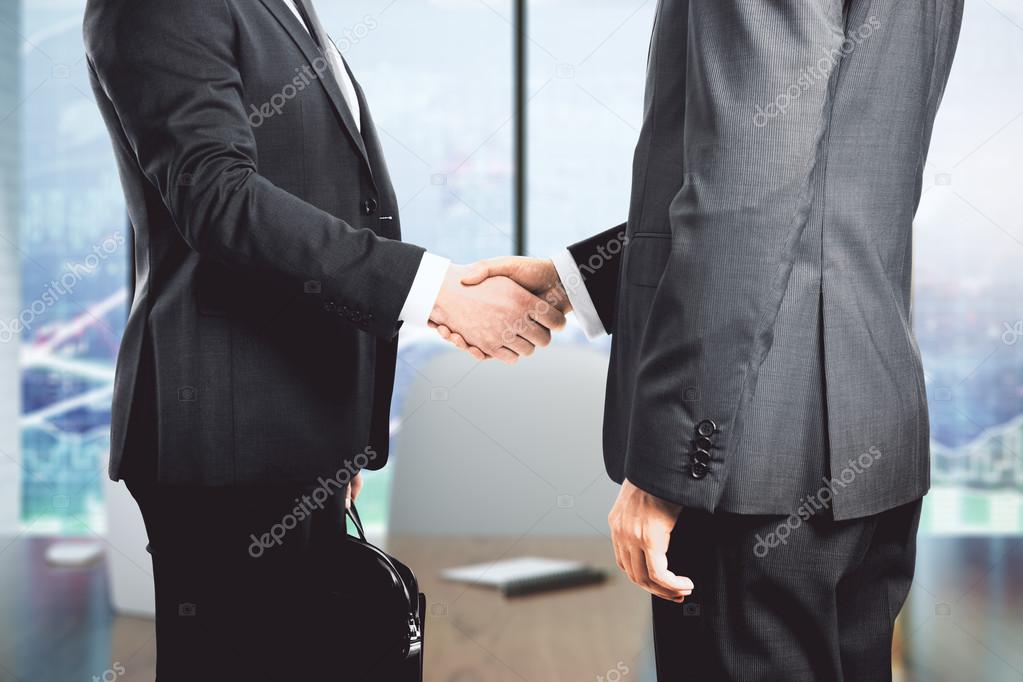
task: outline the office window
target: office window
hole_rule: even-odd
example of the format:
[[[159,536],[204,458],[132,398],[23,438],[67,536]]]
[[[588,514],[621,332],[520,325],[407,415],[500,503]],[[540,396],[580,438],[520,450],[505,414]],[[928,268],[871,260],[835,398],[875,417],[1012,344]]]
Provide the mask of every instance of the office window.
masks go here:
[[[1018,4],[1000,1],[967,4],[956,61],[937,122],[924,179],[923,195],[916,223],[914,324],[924,361],[931,418],[933,488],[925,504],[922,528],[941,533],[994,535],[1023,533],[1023,311],[1018,307],[1023,286],[1023,230],[1020,226],[1018,192],[1018,151],[1023,143],[1023,12]]]
[[[572,0],[544,2],[529,2],[528,27],[528,227],[527,249],[531,255],[548,256],[568,245],[626,220],[631,187],[632,157],[641,124],[646,60],[655,3],[624,3],[614,0]]]
[[[108,442],[113,367],[126,313],[126,282],[129,253],[127,221],[111,147],[89,87],[81,39],[82,1],[51,3],[22,3],[22,25],[4,28],[16,33],[22,92],[10,114],[19,120],[21,155],[20,239],[20,309],[15,318],[4,320],[20,332],[21,384],[21,519],[27,531],[86,533],[104,528],[101,493]]]
[[[9,532],[18,526],[20,519],[20,456],[19,452],[20,384],[18,341],[8,322],[17,317],[20,306],[19,276],[21,257],[18,248],[18,225],[21,177],[20,117],[18,104],[21,100],[20,53],[21,45],[16,35],[21,23],[20,7],[16,2],[0,2],[0,532]]]
[[[613,0],[546,2],[528,2],[527,155],[527,253],[547,258],[572,243],[625,221],[629,206],[633,153],[641,125],[646,61],[655,3],[630,4]],[[590,343],[570,316],[570,327],[556,342],[610,348],[609,337]]]

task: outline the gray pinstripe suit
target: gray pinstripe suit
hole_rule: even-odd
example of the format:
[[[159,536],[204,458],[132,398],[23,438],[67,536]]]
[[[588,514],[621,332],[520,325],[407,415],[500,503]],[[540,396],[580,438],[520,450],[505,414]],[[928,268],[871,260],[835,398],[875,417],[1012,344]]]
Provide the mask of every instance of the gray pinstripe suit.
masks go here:
[[[931,130],[952,62],[962,13],[962,0],[773,0],[661,0],[651,44],[644,123],[635,155],[632,202],[621,259],[595,257],[599,248],[618,238],[621,226],[570,247],[586,278],[586,286],[614,340],[605,414],[605,457],[610,475],[619,482],[625,477],[659,496],[693,508],[741,513],[788,514],[827,477],[834,477],[834,516],[843,520],[875,514],[921,497],[928,488],[928,422],[920,358],[910,326],[912,227]],[[704,421],[715,428],[707,441],[698,441],[697,426]]]
[[[660,0],[650,51],[644,123],[635,155],[632,202],[621,259],[601,257],[621,226],[570,247],[606,329],[614,335],[603,437],[608,474],[685,507],[677,533],[699,548],[700,558],[673,546],[674,568],[696,575],[706,630],[698,633],[674,620],[674,605],[657,605],[660,670],[686,670],[665,662],[666,631],[713,635],[700,651],[716,651],[717,672],[729,679],[874,679],[886,677],[885,638],[908,590],[919,501],[929,487],[927,406],[920,358],[910,326],[912,229],[933,122],[948,77],[962,19],[962,0]],[[753,544],[788,515],[801,519],[803,510],[814,519],[800,525],[789,546],[774,548],[771,558],[754,561]],[[846,643],[864,629],[881,633],[870,645],[872,668],[849,667]],[[767,655],[787,637],[806,645],[823,632],[824,654]],[[842,583],[870,584],[883,601],[863,593],[843,597]],[[791,594],[789,603],[756,602],[757,589]],[[863,624],[843,631],[843,618]],[[791,622],[802,606],[803,627]],[[762,608],[756,618],[741,607]]]

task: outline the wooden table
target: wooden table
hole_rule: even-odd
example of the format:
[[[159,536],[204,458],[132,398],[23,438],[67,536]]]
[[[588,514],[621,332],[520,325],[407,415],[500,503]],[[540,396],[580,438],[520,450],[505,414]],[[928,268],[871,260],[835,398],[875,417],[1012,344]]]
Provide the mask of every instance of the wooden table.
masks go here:
[[[430,603],[427,626],[427,680],[431,682],[558,682],[626,679],[641,682],[635,662],[648,656],[649,602],[646,595],[618,575],[609,543],[600,539],[495,538],[465,539],[391,538],[386,548],[414,568]],[[123,672],[117,682],[153,682],[156,654],[152,620],[114,616],[109,609],[105,569],[102,564],[80,569],[56,569],[46,565],[44,555],[48,539],[22,539],[0,543],[0,642],[0,682],[62,682],[100,677],[116,663]],[[495,592],[441,581],[438,575],[443,568],[527,555],[584,560],[607,570],[611,579],[600,585],[507,600]],[[607,675],[615,666],[626,666],[633,674],[626,676]]]
[[[601,539],[436,539],[392,538],[388,549],[416,567],[433,611],[428,620],[427,679],[431,682],[573,682],[647,682],[654,678],[639,663],[649,657],[649,600],[616,572],[609,546]],[[153,682],[155,643],[152,620],[116,617],[110,612],[104,565],[72,570],[48,568],[44,560],[47,538],[0,538],[0,682],[63,682],[98,678],[116,661],[126,670],[116,682]],[[1023,587],[1023,543],[1018,539],[922,539],[914,588],[907,611],[917,616],[904,623],[905,682],[980,679],[998,682],[1023,679]],[[490,592],[439,581],[441,568],[526,555],[586,560],[611,572],[613,578],[605,585],[511,600]],[[619,664],[629,667],[629,675],[609,674]]]
[[[601,539],[556,538],[496,539],[408,538],[396,537],[387,542],[388,550],[414,568],[429,602],[427,625],[426,678],[429,682],[545,682],[615,680],[627,677],[625,670],[635,673],[643,660],[652,656],[650,648],[649,597],[619,574],[609,542]],[[536,556],[582,560],[608,571],[609,579],[602,584],[506,600],[496,591],[443,581],[438,577],[441,569],[522,556]]]

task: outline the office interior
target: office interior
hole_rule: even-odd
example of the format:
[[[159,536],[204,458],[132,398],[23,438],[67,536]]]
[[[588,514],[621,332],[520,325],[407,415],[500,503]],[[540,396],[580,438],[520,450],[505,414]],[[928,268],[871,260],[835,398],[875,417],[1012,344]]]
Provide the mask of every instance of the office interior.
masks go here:
[[[151,569],[139,512],[125,489],[105,477],[113,368],[127,305],[131,235],[109,142],[89,87],[80,31],[84,0],[0,0],[0,682],[154,679]],[[372,538],[415,569],[428,596],[427,680],[440,682],[654,679],[648,596],[616,570],[606,518],[617,491],[603,471],[600,424],[610,339],[591,340],[572,322],[551,347],[514,367],[475,362],[427,331],[403,331],[392,415],[392,460],[385,470],[369,473],[359,507]],[[320,0],[319,12],[370,99],[399,197],[405,238],[461,263],[516,252],[543,257],[626,218],[632,155],[642,118],[644,71],[655,0]],[[895,674],[903,682],[1023,680],[1023,322],[1023,222],[1019,208],[1018,161],[1023,152],[1023,6],[1012,0],[968,2],[959,48],[927,161],[916,224],[913,322],[924,362],[932,432],[932,486],[921,517],[916,579],[892,649]],[[514,598],[441,579],[442,569],[522,556],[580,560],[608,572],[600,584]]]

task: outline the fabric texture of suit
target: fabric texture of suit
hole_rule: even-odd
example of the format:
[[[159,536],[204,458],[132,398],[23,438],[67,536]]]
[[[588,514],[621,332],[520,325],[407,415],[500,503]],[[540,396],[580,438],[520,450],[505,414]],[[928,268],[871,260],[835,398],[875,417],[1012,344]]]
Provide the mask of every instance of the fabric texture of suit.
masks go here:
[[[156,452],[155,473],[162,484],[223,485],[306,482],[337,473],[346,461],[370,450],[369,469],[386,462],[398,319],[424,250],[401,242],[398,207],[366,98],[356,84],[362,113],[361,134],[313,37],[281,0],[238,2],[223,0],[90,0],[85,13],[84,35],[95,94],[112,138],[135,235],[135,288],[118,362],[113,405],[110,475],[116,479],[129,473],[139,452]]]
[[[871,517],[837,521],[823,515],[795,525],[787,517],[687,511],[673,533],[668,556],[670,571],[692,578],[696,588],[682,605],[653,597],[653,615],[658,682],[891,682],[894,624],[909,592],[915,568],[916,540],[922,500],[917,500]]]
[[[950,70],[962,17],[962,0],[799,0],[765,3],[752,0],[660,0],[651,44],[644,121],[634,159],[633,196],[627,226],[613,229],[570,247],[606,329],[614,335],[603,434],[608,474],[690,508],[754,514],[790,514],[809,496],[826,497],[838,520],[877,514],[923,496],[929,486],[929,429],[921,361],[911,328],[912,229],[932,127]]]
[[[345,625],[354,616],[331,596],[337,581],[354,578],[337,569],[345,528],[342,490],[325,500],[323,509],[307,504],[312,513],[296,515],[296,499],[316,493],[307,486],[250,486],[222,487],[157,485],[132,479],[126,482],[142,513],[149,540],[155,586],[157,653],[157,679],[161,682],[220,682],[227,680],[329,680],[341,674],[352,680],[371,680],[376,678],[355,674],[357,658],[345,648]],[[292,520],[286,533],[280,525],[285,518]],[[272,531],[279,540],[265,539]]]

